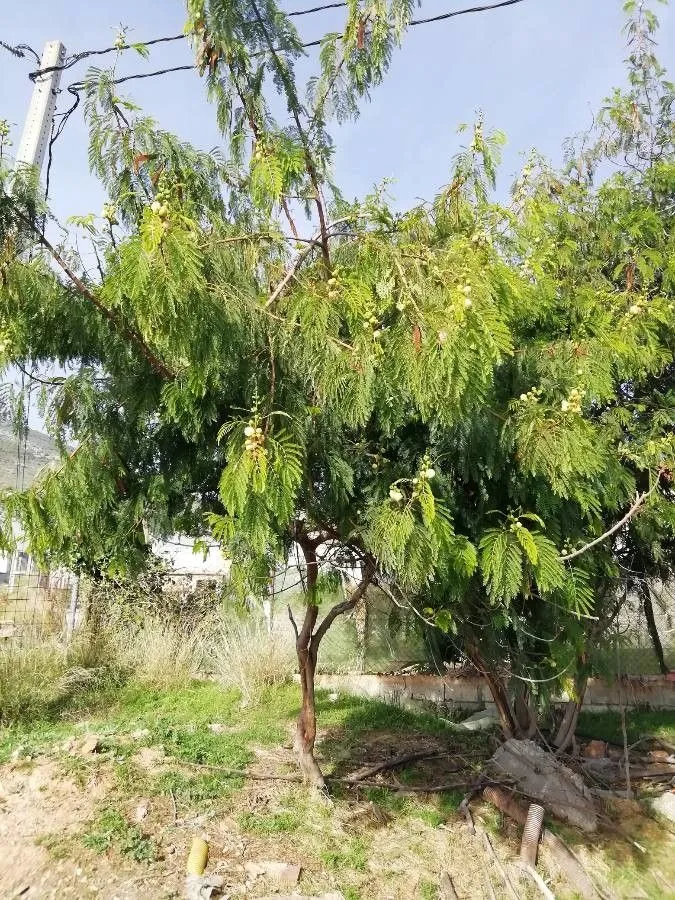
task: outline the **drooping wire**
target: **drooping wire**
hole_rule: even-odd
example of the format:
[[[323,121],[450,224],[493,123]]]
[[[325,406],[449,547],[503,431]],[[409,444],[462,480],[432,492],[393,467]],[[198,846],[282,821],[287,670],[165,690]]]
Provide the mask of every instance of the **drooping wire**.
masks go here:
[[[410,27],[440,21],[464,15],[490,11],[519,4],[526,0],[499,0],[499,2],[454,10],[429,17],[413,19],[408,23]],[[117,52],[134,48],[130,43],[96,50],[81,51],[67,58],[64,63],[35,70],[29,74],[30,79],[34,81],[41,75],[70,68],[85,58]],[[303,10],[296,10],[285,13],[286,17],[297,17],[320,12],[329,9],[347,7],[347,2],[333,2]],[[195,66],[178,66],[151,73],[129,76],[114,83],[135,78],[151,77],[172,72],[195,68]],[[139,46],[149,46],[161,43],[187,39],[190,35],[184,34],[157,38],[146,41],[137,42]],[[322,42],[322,38],[302,43],[299,47],[308,48],[319,46]],[[261,51],[252,56],[261,55],[269,51]],[[11,48],[3,44],[11,51],[17,48]]]
[[[25,58],[26,54],[25,51],[27,51],[33,55],[39,65],[41,61],[40,57],[33,48],[26,44],[10,45],[0,40],[0,46],[16,57],[19,58]]]
[[[84,89],[84,82],[72,82],[66,89],[75,99],[73,103],[61,116],[61,120],[55,131],[53,127],[48,149],[48,157],[46,179],[46,192],[48,197],[54,144],[61,135],[69,118],[81,101],[80,91]],[[412,19],[409,23],[410,27],[437,22],[464,15],[485,12],[522,3],[525,0],[500,0],[498,2],[455,10],[422,19]],[[28,75],[33,81],[40,75],[59,70],[68,69],[87,57],[130,49],[133,45],[126,44],[121,47],[110,47],[99,50],[82,51],[69,57],[63,64],[39,69]],[[116,85],[135,80],[140,80],[182,71],[192,71],[198,67],[193,64],[184,64],[148,72],[137,73],[114,79],[111,83]],[[296,10],[285,13],[289,18],[316,13],[328,9],[346,7],[348,3],[341,0],[303,10]],[[182,34],[157,38],[137,43],[146,46],[186,39],[189,35]],[[301,47],[305,49],[321,46],[323,38],[302,43]],[[266,55],[267,50],[255,52],[252,56]],[[11,50],[17,49],[6,47]]]

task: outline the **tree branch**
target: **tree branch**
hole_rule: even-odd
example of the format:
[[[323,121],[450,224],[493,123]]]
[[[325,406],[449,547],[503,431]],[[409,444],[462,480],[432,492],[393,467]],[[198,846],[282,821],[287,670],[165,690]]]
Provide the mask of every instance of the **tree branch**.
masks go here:
[[[275,47],[265,23],[254,0],[250,1],[257,21],[260,26],[273,58],[280,77],[286,88],[289,109],[293,117],[304,151],[306,169],[315,192],[315,200],[319,221],[321,238],[320,242],[326,267],[330,272],[330,256],[326,212],[319,177],[311,151],[308,138],[303,129],[298,111],[299,103],[294,85],[288,74],[287,68],[279,57],[279,50]]]
[[[293,278],[302,264],[316,247],[322,245],[323,235],[321,228],[314,235],[309,242],[306,248],[301,251],[289,267],[281,280],[273,290],[265,304],[266,309],[275,303],[279,297]],[[339,225],[345,222],[350,221],[351,217],[344,217],[334,221],[327,226],[326,234],[330,237],[330,232]]]
[[[40,243],[50,254],[53,259],[67,276],[82,296],[88,300],[114,328],[116,332],[133,344],[140,352],[155,372],[165,379],[173,378],[173,372],[156,356],[137,332],[121,323],[116,315],[104,305],[72,270],[58,252],[32,221],[13,205],[14,211],[18,219],[32,231]]]
[[[637,514],[644,505],[646,501],[654,492],[657,489],[661,472],[659,472],[656,478],[654,485],[647,491],[637,495],[636,500],[621,520],[601,535],[600,536],[568,554],[562,555],[558,558],[562,561],[568,561],[577,557],[603,542],[614,534]]]
[[[314,633],[312,640],[313,647],[317,648],[326,633],[336,618],[341,615],[352,610],[358,603],[364,595],[373,578],[375,571],[375,564],[372,559],[368,559],[364,568],[362,579],[349,600],[346,600],[334,605],[324,618]]]

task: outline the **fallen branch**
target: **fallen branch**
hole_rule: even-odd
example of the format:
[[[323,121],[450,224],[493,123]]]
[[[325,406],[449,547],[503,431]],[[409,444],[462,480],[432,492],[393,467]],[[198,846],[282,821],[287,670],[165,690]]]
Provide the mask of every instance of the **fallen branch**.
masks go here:
[[[437,785],[394,785],[381,782],[361,780],[355,781],[350,777],[326,776],[326,782],[339,784],[355,788],[368,787],[375,787],[403,793],[440,793],[469,788],[477,789],[476,780],[436,784]],[[176,760],[176,764],[193,768],[219,772],[226,777],[239,778],[262,781],[277,781],[300,784],[304,783],[302,776],[288,775],[279,775],[263,773],[253,773],[245,770],[228,768],[215,765],[195,763],[182,760]],[[462,770],[457,768],[457,772]]]
[[[388,760],[368,767],[365,767],[346,777],[346,782],[358,782],[373,775],[405,765],[409,763],[437,756],[439,751],[437,749],[430,751],[420,751],[409,753],[399,755]]]
[[[487,832],[482,831],[482,839],[484,848],[494,863],[503,881],[507,893],[511,900],[520,900],[512,884],[493,847]]]
[[[454,887],[451,876],[446,872],[444,872],[441,877],[439,886],[440,896],[441,900],[459,900],[458,896]]]
[[[556,900],[555,895],[552,893],[536,870],[530,866],[519,863],[519,869],[529,876],[534,882],[543,896],[547,900]]]

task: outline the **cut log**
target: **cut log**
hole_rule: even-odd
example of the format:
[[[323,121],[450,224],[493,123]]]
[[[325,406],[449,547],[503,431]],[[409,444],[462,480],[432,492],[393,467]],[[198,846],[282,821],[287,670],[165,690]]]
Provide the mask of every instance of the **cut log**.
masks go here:
[[[526,797],[539,802],[555,816],[589,833],[597,830],[598,821],[591,794],[579,776],[563,765],[550,753],[545,751],[533,742],[509,739],[496,750],[488,765],[500,774],[514,780],[518,792]]]

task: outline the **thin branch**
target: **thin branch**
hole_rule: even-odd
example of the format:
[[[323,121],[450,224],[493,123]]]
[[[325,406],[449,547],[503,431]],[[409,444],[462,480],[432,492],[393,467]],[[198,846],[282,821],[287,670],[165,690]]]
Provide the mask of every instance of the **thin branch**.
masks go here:
[[[316,247],[321,245],[323,238],[323,233],[320,228],[310,240],[306,248],[301,251],[287,270],[284,276],[274,289],[265,304],[265,309],[274,304],[279,297],[293,278],[300,267],[307,258]],[[345,222],[350,221],[352,217],[344,217],[334,221],[327,226],[327,235],[330,236],[330,232],[339,225]]]
[[[326,615],[312,637],[312,644],[317,647],[335,619],[344,613],[348,612],[354,608],[364,595],[372,580],[375,573],[375,565],[373,560],[369,559],[366,563],[361,581],[353,593],[350,599],[334,605]]]
[[[298,110],[299,103],[295,87],[290,77],[285,62],[280,59],[279,50],[275,47],[266,25],[254,0],[251,0],[251,5],[257,21],[262,31],[280,77],[285,86],[288,100],[288,106],[294,120],[304,151],[306,169],[315,191],[315,204],[317,208],[321,237],[321,247],[326,268],[330,271],[330,253],[328,240],[327,219],[325,208],[325,202],[322,195],[320,180],[308,138],[303,128]]]
[[[659,485],[659,479],[661,472],[659,472],[652,487],[648,491],[638,494],[635,501],[623,518],[608,530],[598,537],[572,552],[558,557],[562,561],[568,561],[581,555],[601,543],[621,529],[621,527],[631,520],[636,513],[643,507],[647,499],[652,495]]]
[[[288,614],[295,636],[297,642],[299,636],[299,632],[298,627],[291,608],[290,603],[287,607]]]
[[[19,220],[32,230],[41,245],[49,252],[53,259],[68,277],[79,292],[83,296],[101,313],[120,335],[132,343],[141,353],[156,373],[167,379],[173,378],[173,373],[151,350],[140,335],[134,330],[120,323],[118,317],[102,303],[72,270],[58,252],[30,219],[14,206],[14,211]]]

